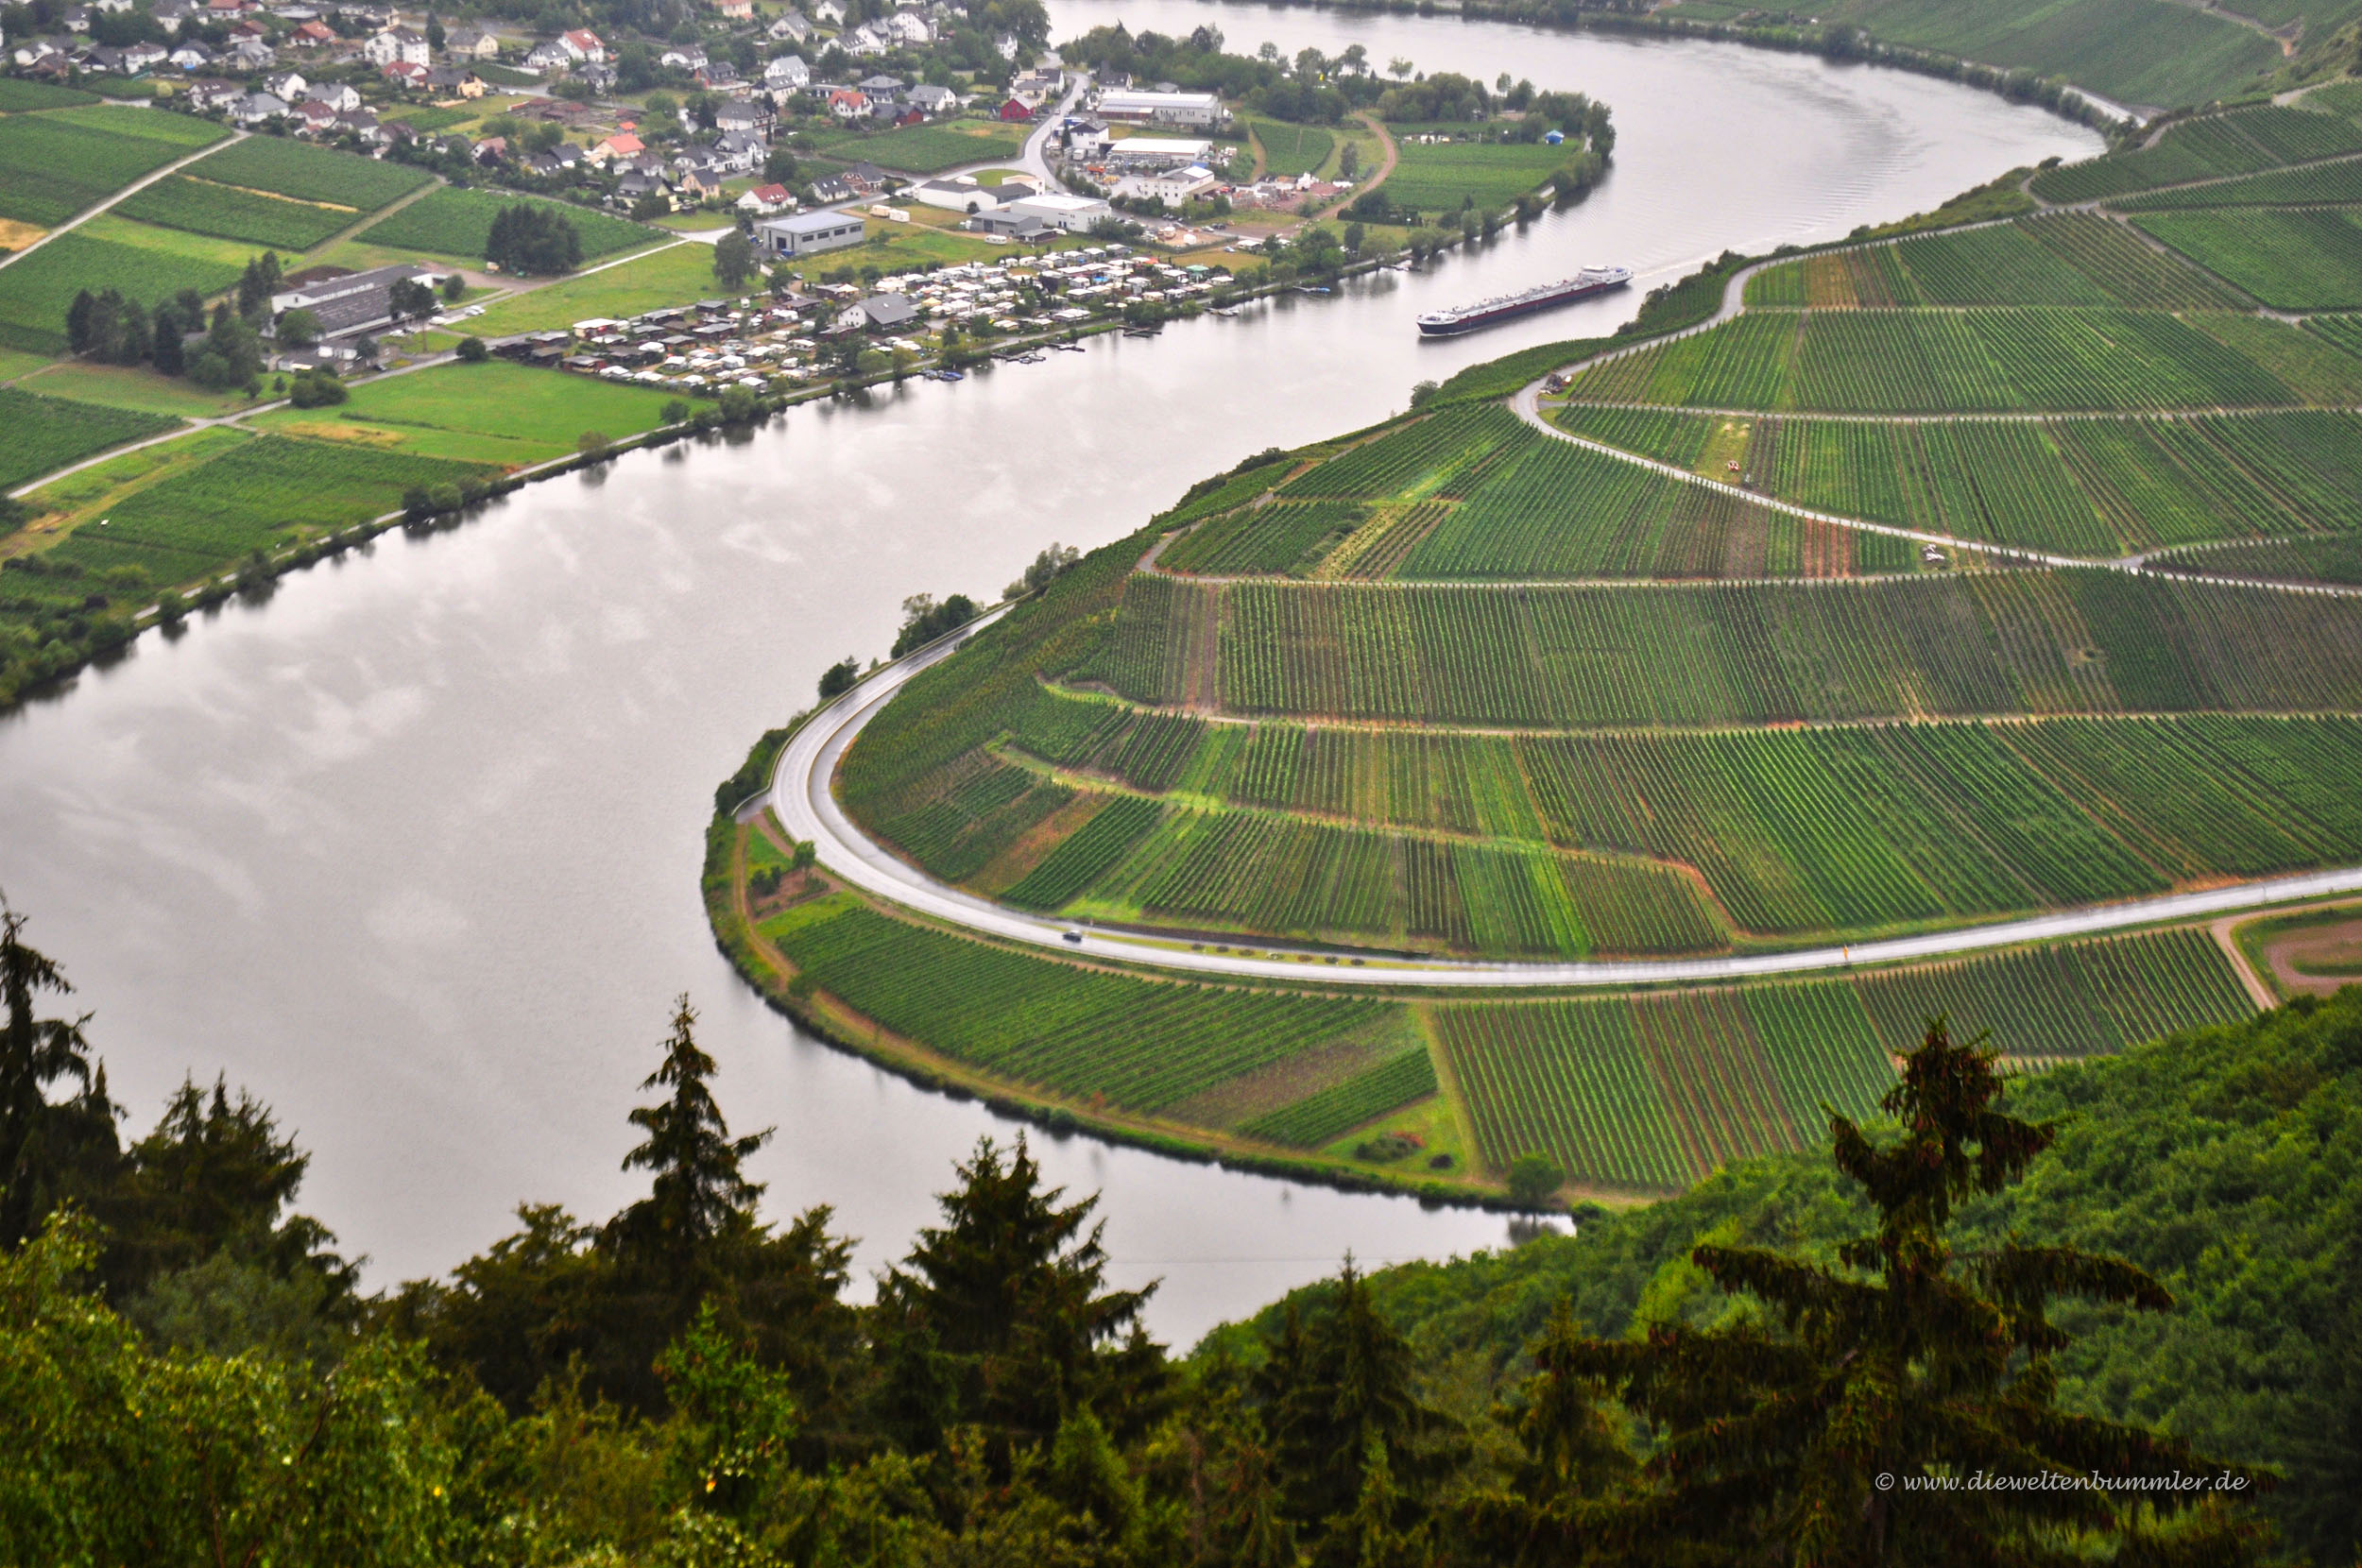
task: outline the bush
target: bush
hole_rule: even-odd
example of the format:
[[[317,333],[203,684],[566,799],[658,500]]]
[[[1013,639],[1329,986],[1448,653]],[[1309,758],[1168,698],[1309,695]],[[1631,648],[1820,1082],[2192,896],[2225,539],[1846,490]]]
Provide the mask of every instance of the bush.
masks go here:
[[[823,671],[818,682],[818,694],[823,703],[831,700],[852,688],[859,679],[860,670],[855,659],[849,656]]]
[[[489,350],[480,337],[471,335],[462,339],[455,350],[457,357],[462,361],[472,364],[487,361]]]
[[[306,409],[343,403],[349,400],[349,390],[334,373],[326,370],[303,370],[295,375],[288,389],[288,400],[294,406]]]
[[[967,624],[976,617],[980,607],[966,594],[953,593],[938,605],[930,593],[908,597],[903,604],[906,620],[891,650],[891,656],[898,658],[910,650],[927,645]]]

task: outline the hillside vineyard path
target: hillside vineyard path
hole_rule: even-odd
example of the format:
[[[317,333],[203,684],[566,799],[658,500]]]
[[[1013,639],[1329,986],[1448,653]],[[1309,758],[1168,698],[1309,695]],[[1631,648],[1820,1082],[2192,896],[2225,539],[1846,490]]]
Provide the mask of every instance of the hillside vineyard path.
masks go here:
[[[1603,987],[1666,982],[1713,982],[1958,956],[2028,942],[2090,935],[2163,922],[2197,919],[2306,898],[2362,891],[2362,867],[2338,868],[2199,891],[2061,911],[2017,920],[1847,946],[1692,959],[1516,963],[1386,956],[1322,947],[1227,940],[1227,953],[1162,934],[1065,921],[1011,909],[934,879],[863,832],[833,795],[832,781],[838,763],[864,727],[916,673],[948,656],[995,615],[883,668],[814,713],[781,751],[769,787],[738,808],[741,822],[770,809],[789,834],[813,844],[820,865],[842,882],[922,915],[984,936],[1082,957],[1239,980],[1341,986],[1451,988]]]

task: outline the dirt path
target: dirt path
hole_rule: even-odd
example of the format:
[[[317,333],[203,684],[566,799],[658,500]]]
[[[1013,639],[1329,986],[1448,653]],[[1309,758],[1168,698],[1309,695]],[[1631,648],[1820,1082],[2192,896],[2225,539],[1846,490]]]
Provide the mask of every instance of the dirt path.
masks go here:
[[[1399,161],[1397,145],[1378,119],[1368,111],[1358,111],[1352,116],[1378,138],[1382,150],[1382,162],[1376,172],[1359,181],[1353,194],[1320,214],[1321,218],[1334,218],[1348,204],[1369,191],[1382,185],[1395,170]],[[1260,174],[1259,152],[1257,175]]]
[[[2279,999],[2256,972],[2231,934],[2234,928],[2253,918],[2253,914],[2234,914],[2216,919],[2208,925],[2209,934],[2227,957],[2234,973],[2259,1009],[2269,1010],[2279,1005]]]

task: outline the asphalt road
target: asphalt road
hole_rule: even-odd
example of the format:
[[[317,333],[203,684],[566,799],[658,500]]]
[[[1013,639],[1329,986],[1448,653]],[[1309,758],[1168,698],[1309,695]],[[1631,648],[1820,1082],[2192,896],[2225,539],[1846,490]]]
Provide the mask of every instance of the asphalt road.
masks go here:
[[[1075,955],[1232,979],[1356,985],[1456,988],[1593,987],[1658,982],[1712,982],[1965,954],[2032,940],[2089,935],[2169,920],[2196,919],[2302,898],[2362,891],[2362,866],[2061,912],[2007,922],[1843,946],[1692,959],[1527,963],[1380,958],[1343,950],[1227,941],[1228,949],[1103,927],[1076,925],[1002,906],[939,882],[867,837],[849,818],[830,789],[837,763],[861,730],[913,675],[953,652],[958,639],[949,639],[881,670],[814,716],[782,751],[769,790],[740,808],[741,821],[770,806],[791,835],[813,842],[820,864],[842,881],[931,917],[985,935]]]

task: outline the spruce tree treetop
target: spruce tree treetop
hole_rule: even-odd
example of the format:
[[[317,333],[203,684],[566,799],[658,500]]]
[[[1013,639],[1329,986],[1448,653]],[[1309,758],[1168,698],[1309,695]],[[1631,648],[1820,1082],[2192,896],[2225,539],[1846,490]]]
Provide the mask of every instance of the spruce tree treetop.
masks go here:
[[[0,1003],[6,1017],[0,1021],[0,1248],[12,1250],[33,1237],[37,1223],[37,1143],[47,1107],[45,1089],[59,1079],[70,1077],[87,1090],[93,1078],[90,1050],[82,1031],[89,1017],[38,1019],[35,1015],[40,994],[70,995],[73,989],[56,963],[21,940],[26,917],[0,903]]]
[[[741,1165],[773,1136],[773,1128],[733,1138],[708,1083],[717,1066],[693,1037],[696,1015],[685,993],[678,997],[663,1062],[642,1084],[642,1089],[668,1089],[666,1099],[631,1111],[628,1120],[647,1135],[624,1160],[624,1167],[652,1172],[652,1194],[616,1216],[609,1225],[610,1237],[620,1253],[685,1265],[718,1236],[752,1225],[763,1185],[745,1179]]]

